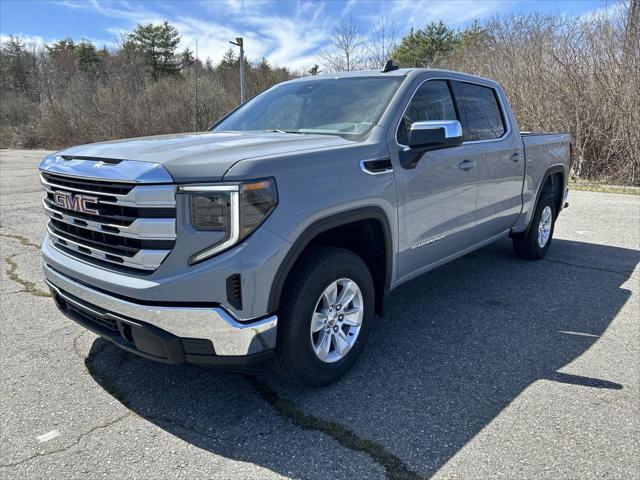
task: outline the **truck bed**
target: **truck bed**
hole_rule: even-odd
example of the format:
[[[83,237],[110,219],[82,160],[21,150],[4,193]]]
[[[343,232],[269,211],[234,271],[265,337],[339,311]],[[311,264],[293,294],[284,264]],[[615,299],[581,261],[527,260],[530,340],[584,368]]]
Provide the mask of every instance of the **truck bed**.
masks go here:
[[[536,194],[540,189],[547,173],[551,170],[564,172],[565,189],[569,170],[570,146],[570,135],[566,133],[521,132],[526,162],[525,174],[522,197],[523,203],[522,213],[515,231],[528,225],[534,210],[537,199]]]
[[[570,146],[570,135],[567,133],[549,133],[527,132],[520,132],[525,150],[525,156],[527,160],[527,170],[533,165],[538,164],[546,170],[550,165],[564,165],[568,167],[568,163]]]

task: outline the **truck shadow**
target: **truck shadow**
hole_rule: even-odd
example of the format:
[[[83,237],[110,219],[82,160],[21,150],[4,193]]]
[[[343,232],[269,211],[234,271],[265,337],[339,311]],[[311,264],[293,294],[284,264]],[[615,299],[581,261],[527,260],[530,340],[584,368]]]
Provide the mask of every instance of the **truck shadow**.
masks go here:
[[[559,371],[590,348],[604,332],[631,294],[623,285],[640,261],[640,253],[635,250],[555,239],[547,258],[538,262],[524,262],[512,256],[510,241],[498,242],[400,287],[394,292],[358,364],[348,376],[336,384],[321,390],[304,390],[286,384],[266,373],[260,380],[308,415],[344,426],[358,436],[375,442],[404,463],[406,471],[429,477],[509,405],[525,389],[540,379],[602,389],[621,389],[625,386],[604,379],[583,377]],[[340,446],[321,433],[301,430],[267,404],[254,388],[256,383],[239,376],[219,374],[201,368],[167,366],[145,361],[123,352],[102,339],[96,339],[85,363],[98,383],[137,414],[174,435],[198,447],[232,459],[256,464],[283,475],[304,478],[352,478],[355,470],[326,462]],[[352,458],[343,451],[342,462]]]

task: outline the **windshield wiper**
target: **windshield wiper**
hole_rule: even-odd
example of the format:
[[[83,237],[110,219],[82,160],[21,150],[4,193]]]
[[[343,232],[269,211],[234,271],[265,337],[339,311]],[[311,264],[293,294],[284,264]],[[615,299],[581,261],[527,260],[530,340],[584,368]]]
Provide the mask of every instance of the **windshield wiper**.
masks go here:
[[[290,130],[272,129],[267,129],[264,131],[269,132],[281,133],[294,134],[298,134],[302,135],[306,133],[305,132],[295,131]]]

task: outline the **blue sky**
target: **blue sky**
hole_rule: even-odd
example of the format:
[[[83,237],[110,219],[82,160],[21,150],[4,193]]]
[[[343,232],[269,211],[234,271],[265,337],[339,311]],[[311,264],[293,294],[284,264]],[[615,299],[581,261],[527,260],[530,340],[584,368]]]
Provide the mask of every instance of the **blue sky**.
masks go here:
[[[90,39],[100,46],[113,46],[125,31],[131,31],[138,24],[167,20],[177,27],[183,38],[181,47],[189,46],[193,51],[198,38],[199,56],[203,60],[209,57],[217,62],[229,45],[227,41],[241,35],[245,38],[247,56],[251,59],[259,59],[264,56],[274,65],[288,66],[295,69],[306,69],[318,62],[317,53],[327,45],[334,25],[343,17],[351,15],[362,31],[366,31],[381,17],[386,17],[394,26],[400,36],[413,27],[419,28],[433,20],[441,20],[453,27],[463,27],[476,19],[482,20],[500,13],[523,13],[538,11],[560,15],[588,15],[611,6],[606,0],[525,1],[507,0],[451,0],[447,1],[425,0],[326,0],[322,1],[284,0],[178,0],[174,1],[136,0],[111,1],[105,0],[0,0],[0,34],[4,40],[8,34],[18,35],[34,43],[46,43],[69,36],[75,40]]]

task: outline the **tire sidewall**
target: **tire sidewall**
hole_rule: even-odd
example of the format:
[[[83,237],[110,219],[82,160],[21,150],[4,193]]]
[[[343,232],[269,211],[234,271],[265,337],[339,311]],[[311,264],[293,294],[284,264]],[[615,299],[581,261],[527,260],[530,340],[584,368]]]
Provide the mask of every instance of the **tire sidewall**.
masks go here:
[[[552,242],[556,219],[556,214],[555,199],[553,195],[547,195],[541,199],[536,210],[531,230],[530,240],[532,243],[532,248],[535,253],[537,258],[541,258],[544,257]],[[550,207],[552,214],[552,219],[550,233],[549,237],[544,247],[540,247],[538,243],[538,229],[542,215],[542,213],[547,206]]]
[[[329,383],[346,373],[355,363],[365,344],[375,320],[375,303],[373,282],[370,274],[364,262],[354,254],[348,253],[339,254],[323,263],[322,267],[308,273],[302,284],[292,285],[291,288],[301,288],[300,295],[296,296],[297,300],[290,311],[292,315],[288,320],[292,322],[287,339],[281,339],[289,344],[285,347],[290,349],[292,356],[297,362],[295,369],[304,383],[314,385],[321,385]],[[319,359],[313,350],[310,332],[312,316],[321,295],[330,284],[341,278],[347,278],[356,282],[362,294],[364,311],[361,328],[355,343],[344,358],[332,363],[326,363]]]

